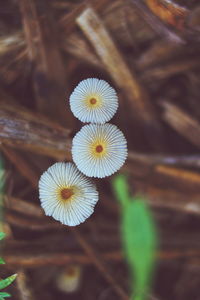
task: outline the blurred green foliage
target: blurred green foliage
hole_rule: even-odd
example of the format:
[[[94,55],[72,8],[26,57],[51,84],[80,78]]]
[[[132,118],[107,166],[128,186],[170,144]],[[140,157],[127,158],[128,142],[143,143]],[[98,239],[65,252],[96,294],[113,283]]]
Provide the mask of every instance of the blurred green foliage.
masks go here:
[[[3,159],[0,151],[0,231],[2,231],[2,230],[1,226],[2,228],[3,211],[3,197],[5,185],[5,172],[3,160]],[[0,235],[0,239],[1,241],[1,237]],[[1,232],[2,234],[4,233],[2,232]]]
[[[3,212],[2,208],[3,206],[3,198],[5,183],[5,171],[4,169],[3,160],[0,152],[0,224],[2,224]],[[4,289],[5,288],[11,284],[15,279],[17,275],[18,274],[14,274],[4,279],[0,280],[0,290]],[[5,300],[3,299],[12,296],[8,293],[4,292],[0,292],[0,300]],[[4,232],[0,232],[0,240],[3,240],[5,237],[6,236]],[[0,256],[0,264],[5,264],[5,261]],[[1,228],[0,228],[1,231],[3,229]],[[1,226],[2,228],[2,225]]]
[[[0,290],[4,289],[5,288],[11,284],[15,279],[17,275],[18,274],[14,274],[4,279],[0,280]],[[5,300],[3,299],[11,296],[11,295],[5,292],[0,292],[0,300]],[[0,240],[1,240],[5,237],[5,233],[1,232],[0,233]],[[4,260],[1,257],[0,260],[0,264],[5,264]]]
[[[5,235],[5,233],[4,232],[0,232],[0,240],[4,239]]]
[[[0,283],[0,290],[5,288],[11,284],[15,279],[17,275],[18,274],[14,274],[10,276],[5,279],[1,280]],[[0,295],[1,297],[1,293],[0,291]]]
[[[4,292],[0,292],[0,300],[4,300],[4,298],[10,297],[12,296],[8,293]]]
[[[2,195],[4,191],[5,181],[5,172],[4,168],[3,159],[0,151],[0,194]]]
[[[121,206],[121,230],[124,253],[129,266],[131,276],[132,300],[145,300],[152,282],[153,272],[155,264],[155,260],[157,245],[157,234],[152,215],[146,203],[140,196],[134,197],[130,196],[126,177],[123,175],[117,175],[113,181],[113,188],[116,196]]]

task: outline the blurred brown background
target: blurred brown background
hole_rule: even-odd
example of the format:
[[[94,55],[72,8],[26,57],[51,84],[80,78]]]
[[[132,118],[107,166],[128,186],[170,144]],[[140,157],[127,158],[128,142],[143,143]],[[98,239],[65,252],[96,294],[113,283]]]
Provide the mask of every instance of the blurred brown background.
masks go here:
[[[72,229],[63,225],[44,215],[38,199],[38,178],[55,161],[71,160],[70,148],[72,136],[83,125],[74,118],[69,108],[69,95],[80,80],[90,77],[105,79],[117,90],[120,103],[118,112],[112,121],[122,129],[128,140],[129,157],[122,171],[129,175],[130,188],[133,194],[144,194],[152,209],[160,235],[160,248],[157,254],[158,264],[152,294],[147,295],[147,299],[164,300],[199,300],[200,268],[200,241],[199,237],[200,221],[200,105],[199,101],[200,89],[200,12],[199,1],[168,0],[73,0],[8,0],[0,2],[0,144],[6,172],[6,192],[4,198],[4,217],[1,222],[7,238],[2,251],[7,264],[1,268],[1,278],[12,273],[19,273],[18,280],[6,289],[12,293],[12,299],[32,300],[77,299],[128,299],[129,291],[129,275],[122,254],[119,232],[119,208],[111,190],[110,178],[95,181],[99,189],[100,199],[92,216],[82,225]],[[74,291],[63,291],[63,281],[65,287],[74,285]]]

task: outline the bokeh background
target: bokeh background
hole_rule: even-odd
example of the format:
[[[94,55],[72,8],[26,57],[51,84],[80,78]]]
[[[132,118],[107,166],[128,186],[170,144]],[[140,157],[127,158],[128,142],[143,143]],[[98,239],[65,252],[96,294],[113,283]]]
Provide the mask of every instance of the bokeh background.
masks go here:
[[[200,9],[198,0],[100,0],[2,0],[0,4],[0,128],[1,174],[6,179],[1,202],[2,213],[0,230],[6,232],[7,236],[1,247],[6,264],[0,269],[0,278],[18,272],[17,280],[7,289],[12,295],[12,299],[28,300],[81,299],[86,300],[127,299],[130,293],[128,269],[123,255],[120,233],[120,208],[111,187],[112,177],[95,181],[101,196],[93,215],[83,224],[75,228],[69,228],[44,215],[38,199],[38,178],[55,161],[71,161],[71,139],[82,125],[72,114],[69,108],[69,95],[82,79],[93,77],[106,80],[115,88],[119,96],[119,109],[112,122],[124,132],[128,142],[129,157],[120,172],[127,175],[131,195],[141,194],[150,207],[159,235],[159,248],[156,254],[157,262],[152,290],[145,299],[166,300],[200,300],[200,240],[199,236],[200,222],[200,88]]]

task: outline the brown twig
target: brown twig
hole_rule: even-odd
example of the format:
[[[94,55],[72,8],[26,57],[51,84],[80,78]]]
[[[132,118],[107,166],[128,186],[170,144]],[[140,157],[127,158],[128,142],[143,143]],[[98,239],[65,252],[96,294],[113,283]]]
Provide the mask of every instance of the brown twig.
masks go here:
[[[164,22],[172,26],[181,31],[185,28],[186,20],[187,17],[189,13],[188,9],[182,6],[176,4],[169,0],[164,0],[161,2],[157,0],[145,0],[146,3],[150,10]]]
[[[62,229],[62,225],[59,223],[49,219],[50,220],[38,218],[30,218],[30,216],[24,216],[14,213],[16,212],[8,211],[7,209],[5,217],[7,222],[12,225],[16,227],[18,227],[24,229],[39,231],[42,231],[56,229]]]
[[[168,189],[162,187],[154,186],[156,185],[145,184],[141,181],[137,181],[133,179],[132,181],[133,185],[133,191],[142,195],[143,195],[144,199],[149,203],[152,208],[160,207],[165,208],[172,209],[175,211],[183,212],[184,213],[196,215],[200,215],[200,207],[199,194],[198,192],[194,193],[185,193],[172,188]]]
[[[200,132],[200,123],[187,113],[182,110],[175,105],[165,101],[160,104],[164,110],[163,115],[163,119],[174,129],[180,134],[186,138],[191,143],[199,148],[200,146],[200,138],[199,140]]]
[[[151,167],[146,164],[136,161],[136,163],[131,166],[131,164],[127,164],[127,169],[134,179],[143,181],[144,183],[158,186],[159,184],[161,188],[166,188],[166,183],[180,192],[188,192],[199,193],[200,173],[192,170],[188,170],[184,168],[179,168],[174,166],[170,166],[159,164],[157,164]]]
[[[179,36],[176,32],[171,30],[166,26],[165,26],[163,22],[159,20],[159,18],[151,13],[151,12],[143,2],[139,0],[131,0],[131,1],[135,6],[138,10],[139,13],[144,19],[159,35],[163,37],[164,36],[174,42],[183,44],[185,42],[183,38]]]
[[[141,79],[146,82],[146,81],[149,82],[157,80],[165,79],[176,74],[182,73],[191,70],[199,68],[200,64],[197,58],[198,57],[190,57],[178,61],[174,61],[165,65],[158,66],[148,69],[141,74]]]
[[[24,49],[25,45],[25,40],[23,38],[23,34],[22,36],[21,32],[17,32],[11,36],[2,36],[0,39],[0,55],[4,55],[11,51],[16,50]]]
[[[5,253],[4,257],[7,263],[11,266],[29,267],[34,268],[43,266],[52,265],[62,266],[69,263],[86,264],[90,264],[94,262],[91,259],[88,255],[71,253],[70,254],[66,253],[49,253],[51,254],[46,253],[42,254],[26,255],[25,254],[21,255],[17,255]],[[118,251],[114,251],[116,252],[110,252],[103,254],[103,258],[108,261],[110,260],[117,261],[121,261],[122,257],[121,253]]]
[[[73,117],[65,103],[67,82],[66,77],[66,69],[63,63],[61,54],[58,45],[56,26],[51,24],[56,24],[51,12],[51,7],[47,1],[29,0],[19,0],[23,22],[24,30],[28,48],[28,54],[29,58],[33,64],[34,70],[33,68],[34,75],[33,80],[35,91],[37,105],[40,112],[47,114],[52,118],[55,119],[63,124],[73,127],[74,118]],[[56,100],[60,98],[60,102]]]
[[[82,3],[78,5],[77,4],[75,9],[74,9],[69,13],[65,15],[59,20],[60,24],[64,29],[65,27],[65,33],[67,34],[73,31],[73,29],[75,29],[76,22],[75,21],[78,16],[89,6],[92,6],[95,10],[100,11],[109,3],[109,0],[101,0],[103,1],[95,0],[87,0]]]
[[[31,290],[29,285],[27,283],[27,274],[21,269],[17,271],[17,274],[16,283],[20,297],[20,300],[34,300],[34,298]]]
[[[70,150],[71,146],[71,140],[69,140],[69,130],[63,128],[37,113],[33,113],[26,110],[19,106],[15,106],[1,103],[0,106],[0,141],[12,147],[18,148],[23,150],[27,150],[59,159],[71,159],[71,154]]]
[[[118,87],[125,90],[131,105],[132,106],[137,109],[137,113],[139,113],[145,121],[154,117],[149,100],[145,94],[143,89],[136,78],[136,76],[131,73],[124,60],[121,54],[118,50],[107,30],[98,16],[92,8],[87,8],[77,19],[78,24],[86,36],[93,46],[108,72],[114,80]],[[133,96],[134,100],[131,100]],[[145,109],[147,110],[145,114]]]
[[[172,179],[176,179],[178,178],[181,180],[179,181],[184,181],[191,182],[191,183],[199,185],[200,183],[200,174],[196,172],[182,169],[174,168],[176,167],[158,165],[155,168],[155,172],[159,174],[159,175],[163,175],[161,174],[171,177]]]
[[[163,67],[163,63],[164,63],[170,59],[174,59],[174,57],[177,57],[181,55],[186,49],[180,46],[179,44],[169,43],[169,41],[165,40],[157,41],[153,43],[153,44],[142,53],[139,58],[136,62],[137,66],[142,73],[146,71],[146,69],[152,68],[153,66],[157,66],[162,65]],[[175,60],[174,63],[176,62]]]
[[[85,61],[85,62],[90,64],[103,70],[105,68],[104,67],[101,62],[97,56],[94,52],[92,48],[86,40],[82,38],[81,34],[77,33],[71,33],[68,37],[67,39],[63,39],[62,41],[62,45],[63,49],[64,50],[68,53],[72,55],[80,60]]]
[[[126,293],[115,280],[115,279],[110,273],[104,262],[102,257],[98,254],[86,240],[86,239],[82,237],[82,236],[77,229],[73,228],[72,229],[72,230],[76,238],[80,245],[88,256],[89,256],[91,260],[96,267],[101,273],[102,275],[105,279],[113,288],[118,296],[122,299],[128,299],[128,295]]]
[[[27,215],[39,218],[40,217],[44,216],[44,213],[41,207],[40,206],[24,200],[17,198],[5,195],[4,197],[5,201],[5,205],[6,207],[21,213],[26,213],[26,215]]]
[[[200,155],[196,154],[192,155],[171,155],[151,154],[139,153],[137,152],[129,151],[128,160],[131,162],[140,162],[145,164],[152,168],[154,166],[159,164],[160,165],[177,166],[194,167],[199,168],[200,166]]]
[[[4,257],[7,263],[10,266],[29,268],[34,268],[51,265],[62,266],[69,263],[86,264],[86,265],[94,263],[92,259],[87,255],[71,253],[70,254],[66,253],[53,253],[47,254],[49,253],[35,254],[26,254],[28,255],[22,254],[17,254],[17,255],[5,253]],[[196,263],[200,266],[200,250],[195,250],[190,249],[186,250],[176,250],[160,251],[158,254],[158,258],[169,263],[169,261],[177,259],[186,258],[196,258]],[[105,261],[120,262],[124,259],[120,251],[113,251],[111,252],[102,253],[102,257]]]
[[[37,187],[38,183],[38,177],[36,173],[37,172],[34,172],[32,167],[29,167],[31,166],[27,164],[27,162],[21,157],[22,156],[12,149],[8,147],[1,145],[1,149],[3,153],[7,158],[9,160],[13,163],[22,175],[23,176],[28,179],[28,180],[34,188]]]

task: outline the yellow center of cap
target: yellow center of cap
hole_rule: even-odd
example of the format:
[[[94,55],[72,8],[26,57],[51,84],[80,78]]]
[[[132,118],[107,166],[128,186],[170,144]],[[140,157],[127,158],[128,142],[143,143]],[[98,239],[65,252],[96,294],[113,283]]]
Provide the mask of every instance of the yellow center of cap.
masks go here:
[[[107,142],[98,140],[96,141],[92,144],[90,150],[91,148],[91,152],[92,156],[96,157],[97,158],[104,157],[107,153],[108,151],[107,146]]]
[[[85,98],[86,102],[86,105],[90,108],[92,109],[101,107],[102,105],[102,101],[101,97],[97,94],[91,94],[93,95],[88,95],[86,99]]]

